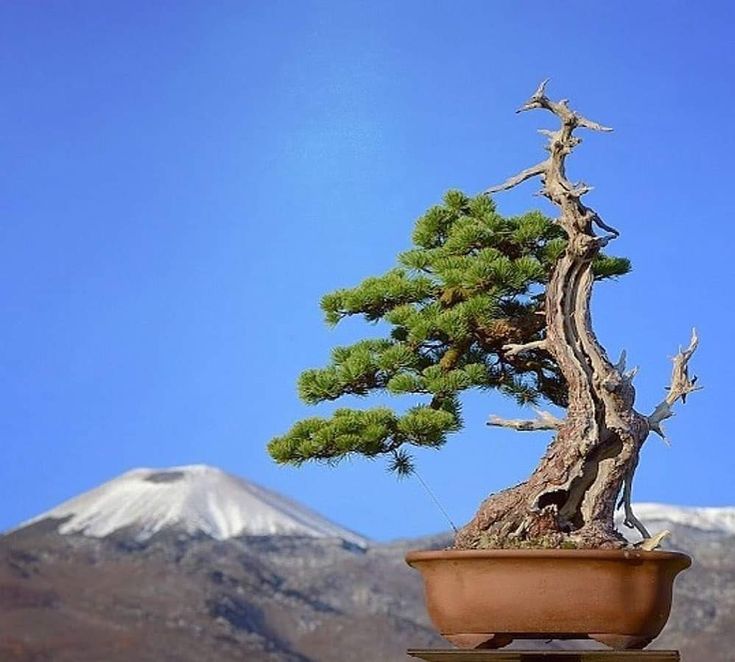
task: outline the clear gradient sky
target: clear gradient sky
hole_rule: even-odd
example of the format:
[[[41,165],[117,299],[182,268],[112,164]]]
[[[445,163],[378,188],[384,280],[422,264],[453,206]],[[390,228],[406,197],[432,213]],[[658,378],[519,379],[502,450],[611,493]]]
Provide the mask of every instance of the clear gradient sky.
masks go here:
[[[650,438],[634,485],[636,499],[694,505],[735,505],[732,300],[735,251],[732,217],[735,88],[732,2],[629,2],[226,1],[4,1],[0,10],[0,530],[133,467],[209,463],[276,489],[369,536],[384,539],[444,530],[448,526],[415,480],[396,481],[379,461],[356,461],[337,467],[277,468],[263,447],[300,417],[331,410],[300,405],[294,385],[300,370],[323,364],[331,346],[381,332],[355,319],[332,331],[322,325],[319,296],[384,271],[407,244],[414,219],[452,186],[474,193],[541,159],[541,139],[534,130],[554,125],[543,113],[513,114],[542,78],[551,76],[550,95],[568,98],[585,115],[615,128],[614,134],[588,135],[570,165],[571,176],[596,185],[587,202],[623,234],[609,251],[633,259],[634,273],[596,290],[594,308],[597,333],[613,356],[626,347],[630,362],[639,365],[639,407],[647,413],[664,394],[673,354],[696,323],[703,342],[692,364],[705,387],[668,424],[672,447]],[[482,497],[526,477],[545,448],[549,436],[486,428],[488,413],[519,414],[512,404],[492,394],[468,399],[465,430],[440,451],[420,453],[418,468],[458,524],[469,518]],[[509,214],[544,205],[531,183],[498,198],[501,211]]]

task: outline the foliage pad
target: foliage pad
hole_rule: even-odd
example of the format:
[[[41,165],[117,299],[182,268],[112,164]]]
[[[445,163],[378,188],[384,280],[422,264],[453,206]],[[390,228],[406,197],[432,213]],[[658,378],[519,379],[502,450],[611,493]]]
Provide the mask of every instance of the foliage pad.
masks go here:
[[[566,384],[551,356],[541,349],[514,356],[505,355],[502,347],[509,343],[523,344],[544,338],[544,290],[555,262],[565,249],[565,232],[549,218],[536,211],[506,219],[496,212],[494,202],[486,196],[469,197],[455,189],[445,195],[443,204],[430,208],[415,224],[412,248],[398,256],[399,265],[382,276],[368,278],[354,288],[338,290],[323,297],[321,304],[328,324],[335,325],[347,316],[362,315],[368,322],[386,321],[391,327],[389,337],[335,348],[326,368],[307,370],[300,376],[298,387],[301,398],[311,405],[349,395],[364,396],[374,392],[423,395],[427,402],[400,415],[385,407],[363,410],[340,408],[329,418],[309,418],[295,424],[285,435],[272,439],[267,450],[277,462],[297,465],[307,460],[336,461],[355,453],[370,457],[389,453],[392,468],[401,474],[411,472],[411,460],[403,445],[437,448],[445,443],[448,434],[462,429],[458,393],[472,388],[497,389],[524,405],[544,399],[563,407],[567,400]],[[630,268],[628,259],[600,255],[593,266],[596,280],[627,274]]]

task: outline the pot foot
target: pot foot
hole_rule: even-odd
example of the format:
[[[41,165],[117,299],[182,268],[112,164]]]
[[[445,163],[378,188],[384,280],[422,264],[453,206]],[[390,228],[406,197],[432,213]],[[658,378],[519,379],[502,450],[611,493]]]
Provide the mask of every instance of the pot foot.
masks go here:
[[[654,637],[646,637],[617,634],[590,634],[589,637],[594,640],[616,650],[639,650],[644,648],[652,641]]]
[[[495,649],[503,647],[509,644],[513,641],[513,636],[502,634],[476,633],[462,633],[458,634],[445,634],[442,636],[458,648],[463,649]]]

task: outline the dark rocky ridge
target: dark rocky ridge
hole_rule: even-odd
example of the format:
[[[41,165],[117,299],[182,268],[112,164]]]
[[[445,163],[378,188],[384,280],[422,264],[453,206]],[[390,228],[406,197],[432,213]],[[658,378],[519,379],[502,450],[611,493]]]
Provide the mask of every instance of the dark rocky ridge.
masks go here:
[[[442,547],[449,539],[445,536],[403,541],[361,549],[337,540],[289,537],[244,537],[221,541],[169,531],[141,543],[124,531],[102,539],[56,534],[56,523],[45,521],[0,537],[0,660],[68,662],[194,662],[241,660],[283,662],[390,662],[407,659],[404,652],[407,647],[437,647],[445,645],[432,630],[425,613],[418,576],[403,563],[403,554],[410,548]],[[694,566],[678,579],[673,617],[655,647],[681,649],[685,662],[732,660],[735,636],[735,536],[672,525],[672,545],[695,556]]]

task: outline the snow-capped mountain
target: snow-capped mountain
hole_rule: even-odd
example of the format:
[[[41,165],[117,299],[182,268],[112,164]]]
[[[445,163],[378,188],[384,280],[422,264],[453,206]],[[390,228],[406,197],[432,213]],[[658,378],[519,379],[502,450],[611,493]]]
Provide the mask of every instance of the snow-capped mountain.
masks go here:
[[[706,532],[717,532],[730,535],[735,535],[735,507],[696,507],[678,506],[655,503],[634,503],[633,510],[636,515],[652,533],[675,526],[682,526]],[[626,534],[626,529],[621,527],[623,516],[622,512],[618,512],[618,526]],[[630,537],[635,538],[635,534]]]
[[[23,523],[20,528],[46,519],[60,519],[58,532],[62,534],[80,533],[92,537],[104,537],[123,529],[134,531],[137,539],[143,540],[164,529],[181,530],[191,534],[202,533],[219,540],[245,535],[283,535],[341,539],[364,548],[367,544],[366,539],[329,521],[313,511],[276,493],[213,467],[202,465],[189,465],[160,470],[145,468],[134,469]]]

